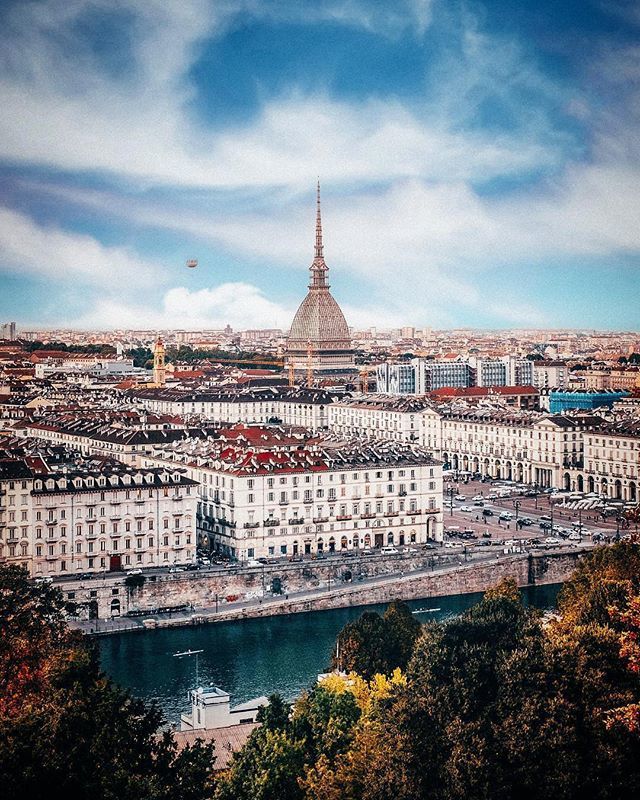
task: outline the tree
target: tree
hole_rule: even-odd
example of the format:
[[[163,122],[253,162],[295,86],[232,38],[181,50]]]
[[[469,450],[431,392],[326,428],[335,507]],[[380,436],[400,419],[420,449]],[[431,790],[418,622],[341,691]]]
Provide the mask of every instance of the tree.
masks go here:
[[[146,705],[115,685],[100,672],[96,651],[65,625],[62,596],[58,590],[30,582],[25,571],[16,567],[0,567],[0,783],[5,798],[50,798],[52,789],[69,798],[117,798],[121,800],[204,800],[214,793],[213,745],[197,744],[179,752],[171,733],[158,734],[163,718],[157,707]]]
[[[374,612],[366,612],[357,620],[346,625],[338,635],[337,651],[332,660],[332,667],[349,672],[354,672],[369,681],[377,672],[389,676],[396,667],[404,669],[411,655],[414,644],[421,630],[420,624],[415,618],[406,604],[399,601],[393,601],[382,616]]]

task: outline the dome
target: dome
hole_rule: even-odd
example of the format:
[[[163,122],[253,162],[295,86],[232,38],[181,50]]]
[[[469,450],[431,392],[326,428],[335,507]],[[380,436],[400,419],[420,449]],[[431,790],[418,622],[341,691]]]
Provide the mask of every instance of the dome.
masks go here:
[[[306,350],[308,340],[317,345],[321,345],[323,349],[332,349],[332,344],[340,350],[350,346],[350,334],[346,320],[338,304],[328,289],[323,290],[311,289],[299,307],[291,326],[288,339],[289,347],[299,347]]]

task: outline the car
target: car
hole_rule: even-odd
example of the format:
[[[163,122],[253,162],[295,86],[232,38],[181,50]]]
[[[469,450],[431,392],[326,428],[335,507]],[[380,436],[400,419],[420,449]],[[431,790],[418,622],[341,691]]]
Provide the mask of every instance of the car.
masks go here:
[[[483,534],[482,532],[482,538],[489,539],[490,539],[492,534],[487,531],[486,530]]]
[[[191,563],[186,566],[186,570],[189,571],[196,571],[200,569],[200,565],[196,563]]]
[[[473,512],[474,510],[475,509],[471,506],[467,506],[465,505],[463,506],[462,506],[458,509],[462,512]]]
[[[445,548],[455,548],[462,547],[462,544],[454,542],[446,542],[445,544]]]
[[[467,498],[463,495],[459,494],[457,495],[455,495],[454,499],[458,501],[463,501]]]
[[[488,508],[484,508],[481,514],[485,517],[494,516],[494,512],[493,510]]]
[[[520,520],[519,521],[522,526],[529,526],[533,524],[533,520],[530,518],[526,517],[522,517],[518,519]]]
[[[548,530],[552,528],[552,525],[550,520],[541,520],[539,524],[539,527],[543,530]]]
[[[555,537],[551,536],[549,536],[544,539],[544,543],[546,544],[550,544],[557,545],[561,543],[560,540]]]
[[[303,561],[303,558],[301,554],[290,555],[289,560],[291,562],[299,562]]]
[[[256,560],[261,564],[265,565],[265,564],[269,563],[268,559],[265,557],[260,557],[258,558],[254,560]]]
[[[199,562],[202,566],[210,566],[211,564],[211,562],[209,558],[201,558],[200,557]]]
[[[50,576],[40,576],[35,579],[35,583],[38,584],[50,584],[53,582],[53,578]]]
[[[509,512],[501,512],[499,516],[499,520],[502,521],[510,521],[513,519],[513,515]]]
[[[130,575],[142,575],[142,569],[137,568],[135,569],[129,570],[128,573]]]
[[[419,552],[418,551],[418,549],[414,547],[410,546],[409,547],[405,547],[404,552],[413,553]]]
[[[551,517],[547,515],[542,515],[539,517],[539,521],[541,522],[545,521],[551,522]]]
[[[471,499],[474,501],[484,501],[484,496],[482,495],[476,495]]]
[[[247,566],[250,567],[258,567],[263,566],[263,564],[260,560],[253,558],[252,558],[247,561]]]
[[[484,505],[484,501],[482,500],[478,500],[480,501],[474,501],[474,506],[477,507],[483,507]]]
[[[494,500],[498,499],[498,495],[495,493],[489,493],[486,497],[487,500]]]
[[[387,555],[394,554],[398,554],[399,552],[395,547],[391,546],[383,546],[380,551],[382,555],[383,554]]]
[[[575,532],[574,532],[569,535],[569,540],[572,541],[581,541],[581,537],[579,533]]]

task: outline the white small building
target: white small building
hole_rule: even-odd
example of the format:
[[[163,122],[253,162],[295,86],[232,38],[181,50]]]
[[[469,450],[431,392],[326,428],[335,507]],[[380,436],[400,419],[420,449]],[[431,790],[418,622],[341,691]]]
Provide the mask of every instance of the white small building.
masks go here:
[[[238,705],[232,708],[230,704],[231,698],[229,694],[220,688],[214,686],[206,688],[199,687],[188,692],[188,696],[191,706],[190,714],[181,714],[181,731],[206,730],[225,728],[236,725],[255,723],[259,709],[268,704],[268,698],[262,696]]]

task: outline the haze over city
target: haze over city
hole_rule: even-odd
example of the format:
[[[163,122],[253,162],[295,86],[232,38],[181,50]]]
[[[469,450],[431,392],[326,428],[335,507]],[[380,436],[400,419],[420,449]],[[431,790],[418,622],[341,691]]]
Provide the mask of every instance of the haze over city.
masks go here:
[[[640,227],[638,121],[638,7],[636,3],[544,0],[538,3],[488,2],[274,2],[54,2],[4,2],[1,15],[0,142],[0,318],[15,319],[24,327],[117,328],[288,328],[305,286],[312,256],[315,181],[322,180],[325,253],[335,294],[350,326],[635,328],[638,324]],[[198,258],[198,269],[184,268],[189,258]]]

